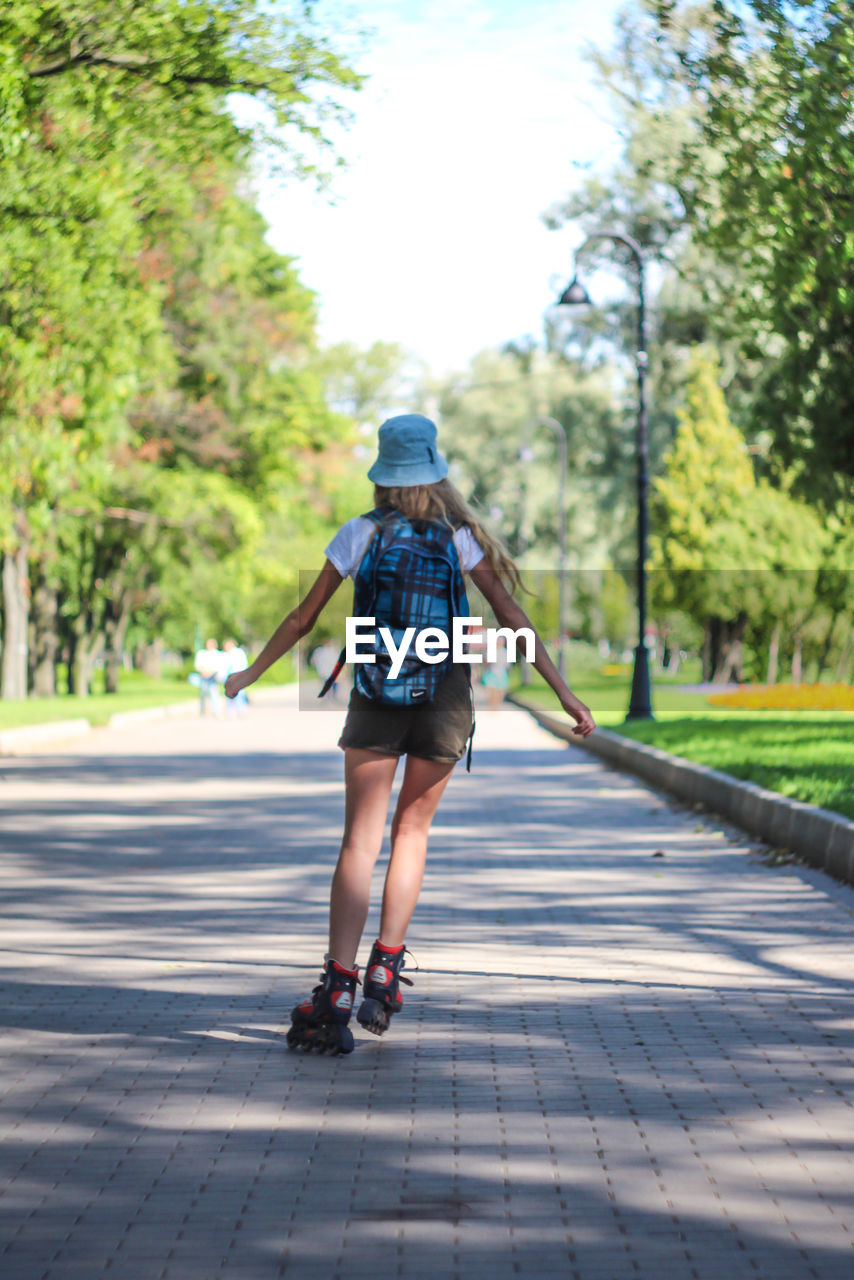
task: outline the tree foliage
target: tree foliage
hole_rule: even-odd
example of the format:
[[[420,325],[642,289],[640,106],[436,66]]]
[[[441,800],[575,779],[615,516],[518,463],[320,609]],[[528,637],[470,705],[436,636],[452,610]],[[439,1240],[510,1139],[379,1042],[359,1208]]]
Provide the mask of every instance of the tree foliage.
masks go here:
[[[654,581],[659,622],[679,603],[706,631],[706,672],[772,672],[786,657],[796,670],[810,644],[817,664],[846,662],[845,619],[852,615],[852,384],[848,368],[854,301],[852,286],[852,138],[850,5],[823,0],[808,4],[755,0],[739,7],[719,0],[637,0],[620,15],[613,49],[593,55],[623,144],[615,165],[592,174],[546,215],[552,226],[575,222],[580,236],[611,228],[631,234],[644,249],[656,295],[652,306],[651,395]],[[632,348],[633,302],[629,289],[623,302],[572,318],[572,330],[553,329],[554,342],[591,362],[601,357],[605,342],[621,352]],[[583,273],[620,257],[613,245],[594,242],[580,264]]]
[[[820,571],[830,544],[829,533],[815,508],[756,475],[744,438],[731,421],[718,382],[718,367],[708,355],[697,353],[674,444],[666,456],[664,472],[655,479],[652,515],[655,533],[651,541],[655,606],[661,612],[674,607],[703,627],[706,635],[706,677],[722,680],[743,674],[744,640],[750,632],[754,651],[767,650],[775,633],[777,647],[783,626],[795,637],[822,606],[817,589]]]
[[[143,4],[9,2],[0,18],[0,267],[0,554],[4,554],[4,625],[19,636],[31,559],[36,630],[59,630],[81,688],[89,681],[93,653],[119,645],[135,610],[160,622],[189,582],[192,560],[216,560],[229,571],[244,568],[278,484],[296,475],[299,458],[343,430],[326,409],[321,383],[306,361],[314,340],[314,304],[288,260],[265,245],[263,224],[247,195],[253,147],[275,139],[285,163],[305,174],[324,147],[328,121],[342,116],[341,92],[359,84],[314,22],[310,5],[269,6],[254,0],[151,0]],[[22,695],[21,644],[4,645],[4,695]],[[237,92],[253,101],[252,124],[240,124],[230,108]],[[39,648],[55,659],[59,639]]]
[[[596,173],[546,215],[553,225],[575,220],[583,233],[612,226],[632,234],[644,248],[660,283],[653,344],[653,433],[657,414],[672,420],[681,393],[686,348],[713,340],[721,353],[728,401],[750,443],[768,441],[766,470],[786,472],[801,491],[830,506],[850,499],[854,459],[852,385],[848,367],[854,321],[854,150],[854,117],[850,90],[854,43],[850,6],[843,0],[813,0],[809,3],[754,0],[738,7],[724,0],[637,0],[622,13],[613,50],[594,57],[624,143],[621,156],[610,172]],[[603,334],[628,340],[626,306],[592,319],[587,345]],[[601,247],[591,252],[591,265],[602,261]]]
[[[850,354],[854,338],[854,107],[850,93],[854,66],[854,28],[847,0],[811,0],[807,3],[755,0],[738,7],[714,0],[712,27],[688,41],[677,35],[680,61],[703,111],[697,136],[686,141],[678,154],[682,189],[700,166],[703,147],[719,156],[714,193],[700,183],[688,207],[699,236],[721,262],[737,269],[743,286],[734,294],[735,315],[745,356],[754,361],[771,354],[758,381],[754,412],[768,424],[784,467],[797,469],[800,486],[820,495],[850,494],[854,468],[854,387],[850,374]],[[656,0],[659,40],[671,44],[682,20],[677,0]]]
[[[567,439],[567,537],[568,565],[573,568],[600,567],[619,551],[632,457],[633,435],[626,430],[612,370],[590,372],[539,351],[521,353],[511,350],[480,352],[462,378],[451,378],[437,389],[443,428],[442,440],[458,483],[499,528],[513,553],[534,569],[553,568],[556,562],[559,477],[555,433],[539,419],[552,416],[563,428]]]

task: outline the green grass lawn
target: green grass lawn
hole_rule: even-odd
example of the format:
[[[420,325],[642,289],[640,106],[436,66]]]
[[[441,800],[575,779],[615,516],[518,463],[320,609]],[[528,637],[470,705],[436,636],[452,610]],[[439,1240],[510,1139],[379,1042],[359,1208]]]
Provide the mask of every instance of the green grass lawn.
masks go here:
[[[725,717],[688,716],[654,723],[635,722],[617,727],[619,732],[677,755],[721,770],[794,799],[820,805],[854,820],[854,717],[847,713],[822,713],[738,712]]]
[[[199,694],[182,673],[154,679],[136,671],[128,671],[121,674],[119,693],[109,695],[95,691],[89,697],[61,696],[22,700],[0,700],[0,730],[22,727],[70,719],[85,718],[95,727],[105,725],[113,714],[188,701],[197,701]],[[261,677],[259,685],[274,685],[286,683],[295,678],[294,667],[287,657],[278,663]]]
[[[569,671],[574,692],[591,707],[598,724],[683,758],[702,763],[798,800],[823,806],[854,820],[854,716],[844,712],[735,711],[710,705],[704,693],[684,692],[678,686],[685,682],[685,676],[654,678],[652,700],[656,721],[624,723],[631,683],[625,676],[604,677],[582,658]],[[529,687],[515,690],[557,716],[563,715],[551,690],[535,674]]]

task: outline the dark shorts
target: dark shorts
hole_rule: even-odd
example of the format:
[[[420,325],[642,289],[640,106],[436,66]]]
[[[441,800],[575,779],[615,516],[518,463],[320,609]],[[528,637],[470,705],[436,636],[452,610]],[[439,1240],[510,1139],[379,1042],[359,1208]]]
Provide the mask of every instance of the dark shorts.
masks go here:
[[[405,754],[438,762],[453,763],[463,756],[474,722],[474,715],[469,664],[455,664],[439,686],[433,699],[428,703],[404,707],[391,706],[366,698],[354,688],[351,694],[346,721],[338,745],[342,748],[361,748],[398,756]]]

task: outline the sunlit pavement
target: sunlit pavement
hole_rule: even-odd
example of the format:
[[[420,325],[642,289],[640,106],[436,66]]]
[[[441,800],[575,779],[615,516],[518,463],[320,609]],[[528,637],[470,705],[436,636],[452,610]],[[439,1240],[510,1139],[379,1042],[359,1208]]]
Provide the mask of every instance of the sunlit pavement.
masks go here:
[[[544,735],[521,711],[481,712],[471,775],[456,771],[434,829],[427,880],[409,942],[420,967],[404,1010],[382,1042],[357,1030],[356,1053],[338,1060],[288,1053],[283,1039],[292,1002],[315,984],[323,952],[328,888],[342,817],[340,710],[307,712],[278,697],[253,706],[244,720],[181,719],[95,734],[75,749],[0,762],[5,1026],[1,1272],[5,1280],[87,1280],[105,1273],[120,1280],[271,1280],[275,1277],[564,1277],[570,1280],[850,1280],[854,1274],[852,1144],[852,891],[794,866],[768,867],[748,844]]]

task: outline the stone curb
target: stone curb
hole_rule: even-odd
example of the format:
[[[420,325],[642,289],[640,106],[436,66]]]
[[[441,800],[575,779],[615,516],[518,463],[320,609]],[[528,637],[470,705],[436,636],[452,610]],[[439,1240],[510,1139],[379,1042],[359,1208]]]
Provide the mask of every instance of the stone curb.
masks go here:
[[[796,854],[811,865],[854,885],[854,822],[820,807],[790,799],[756,785],[600,728],[590,738],[582,739],[573,734],[570,725],[511,694],[507,699],[526,711],[543,727],[556,736],[579,746],[618,768],[631,772],[688,803],[717,813],[776,848],[784,848]]]
[[[109,729],[119,729],[166,718],[176,717],[194,712],[198,715],[198,699],[193,698],[162,706],[143,708],[133,711],[113,714],[108,720],[105,727]]]
[[[40,745],[74,739],[87,735],[93,730],[90,722],[84,718],[79,718],[20,727],[0,732],[0,756],[24,754],[29,750]]]
[[[176,717],[183,715],[198,715],[198,698],[191,698],[183,701],[158,707],[145,708],[134,711],[114,714],[105,726],[110,729],[119,729],[164,718]],[[298,681],[287,685],[275,686],[263,686],[259,689],[253,689],[251,697],[254,702],[263,702],[283,698],[287,701],[293,700]]]

